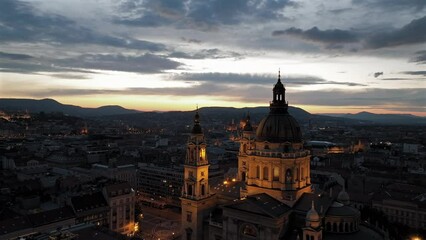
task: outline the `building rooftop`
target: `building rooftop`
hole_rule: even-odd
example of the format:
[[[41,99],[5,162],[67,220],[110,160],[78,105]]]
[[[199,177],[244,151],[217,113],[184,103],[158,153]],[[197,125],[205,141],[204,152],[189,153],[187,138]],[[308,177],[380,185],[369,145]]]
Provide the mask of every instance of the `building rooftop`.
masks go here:
[[[76,196],[71,198],[71,202],[76,212],[80,212],[84,211],[101,207],[104,207],[109,206],[108,205],[102,193],[100,192],[94,192],[96,193],[84,194],[86,195]]]
[[[34,226],[40,226],[48,224],[74,218],[75,216],[73,211],[70,207],[66,206],[66,207],[59,208],[52,210],[42,212],[28,215],[28,218],[33,225]]]
[[[288,212],[291,208],[285,204],[277,200],[269,195],[265,193],[260,194],[252,195],[243,200],[239,200],[236,202],[229,205],[224,206],[224,208],[236,209],[238,210],[256,214],[259,215],[272,218],[277,218]]]
[[[334,200],[334,199],[329,196],[328,194],[324,193],[317,194],[311,193],[303,193],[303,194],[298,200],[295,204],[292,209],[296,211],[297,212],[301,212],[305,214],[311,209],[313,200],[315,203],[315,208],[320,216],[324,216],[324,214],[332,204]]]

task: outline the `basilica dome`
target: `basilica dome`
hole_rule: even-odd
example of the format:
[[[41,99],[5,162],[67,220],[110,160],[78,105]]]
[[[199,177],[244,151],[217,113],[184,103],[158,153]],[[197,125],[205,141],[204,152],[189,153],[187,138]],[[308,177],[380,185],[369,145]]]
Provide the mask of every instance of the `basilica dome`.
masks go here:
[[[295,118],[291,116],[288,112],[288,104],[285,99],[285,88],[281,81],[280,76],[278,80],[273,89],[273,99],[270,104],[270,111],[268,115],[262,120],[258,126],[256,134],[256,139],[259,141],[266,141],[274,143],[284,143],[282,142],[300,143],[302,140],[302,135],[300,127],[298,123]]]
[[[294,117],[287,113],[281,114],[275,114],[271,113],[261,121],[257,129],[256,136],[257,140],[263,141],[274,142],[301,142],[302,138],[301,130],[297,122]]]

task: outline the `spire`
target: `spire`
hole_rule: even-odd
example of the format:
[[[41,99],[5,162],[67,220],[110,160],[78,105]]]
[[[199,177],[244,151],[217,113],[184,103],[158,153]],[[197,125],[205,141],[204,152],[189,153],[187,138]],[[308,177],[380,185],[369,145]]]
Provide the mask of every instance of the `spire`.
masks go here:
[[[245,124],[243,128],[243,131],[253,131],[253,130],[250,120],[250,115],[248,111],[247,113],[246,120]]]
[[[281,82],[280,75],[280,69],[279,67],[278,76],[278,82]]]
[[[202,130],[200,124],[200,117],[198,111],[198,103],[197,106],[194,118],[194,125],[192,129],[192,134],[202,134]]]
[[[286,89],[281,81],[281,77],[280,70],[279,68],[278,74],[278,78],[277,82],[274,86],[273,91],[273,99],[270,106],[271,111],[277,113],[287,113],[287,110],[288,106],[285,97],[285,93]]]

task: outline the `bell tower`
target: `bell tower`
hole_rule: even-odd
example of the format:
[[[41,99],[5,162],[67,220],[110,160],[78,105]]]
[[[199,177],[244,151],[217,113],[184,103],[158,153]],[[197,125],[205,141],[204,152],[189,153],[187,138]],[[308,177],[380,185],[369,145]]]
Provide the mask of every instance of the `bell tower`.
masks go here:
[[[182,211],[182,240],[190,240],[203,239],[203,219],[209,216],[211,209],[215,207],[215,199],[214,195],[210,193],[209,182],[209,164],[206,151],[206,141],[200,125],[200,117],[197,109],[194,119],[194,124],[189,138],[187,143],[186,156],[184,164],[184,185],[182,189],[181,203]]]

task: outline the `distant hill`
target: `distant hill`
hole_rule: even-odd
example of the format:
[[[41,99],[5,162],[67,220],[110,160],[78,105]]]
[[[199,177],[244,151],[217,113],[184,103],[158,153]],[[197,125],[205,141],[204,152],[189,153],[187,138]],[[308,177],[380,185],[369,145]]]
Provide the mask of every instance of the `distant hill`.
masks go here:
[[[324,114],[328,116],[339,117],[340,117],[357,120],[362,121],[366,121],[381,124],[396,124],[419,125],[425,125],[426,123],[426,117],[421,117],[409,114],[376,114],[364,111],[359,113],[353,114]]]
[[[0,110],[11,111],[27,111],[31,113],[44,112],[61,112],[68,115],[82,117],[91,117],[111,115],[123,114],[136,113],[140,111],[126,109],[120,106],[113,105],[109,106],[104,106],[97,108],[84,108],[79,106],[62,104],[52,99],[43,99],[39,100],[31,99],[12,99],[0,98]]]
[[[138,125],[149,126],[160,126],[171,121],[180,121],[185,122],[193,117],[193,111],[146,112],[127,109],[116,105],[97,107],[99,108],[88,108],[72,105],[63,104],[51,99],[43,99],[39,100],[31,99],[10,99],[0,98],[0,110],[11,111],[28,111],[33,113],[44,112],[61,112],[70,116],[85,117],[102,117],[106,119],[117,120],[123,120]],[[300,108],[290,106],[289,111],[292,116],[296,118],[299,123],[304,124],[310,122],[332,122],[346,124],[407,124],[411,125],[416,124],[426,124],[426,118],[407,114],[377,114],[366,112],[362,112],[355,114],[323,114],[325,115],[312,114]],[[269,111],[269,107],[262,106],[260,107],[243,108],[223,107],[206,107],[199,109],[203,121],[210,122],[221,121],[233,121],[237,124],[249,113],[253,122],[258,123]]]
[[[189,125],[193,122],[188,121],[194,118],[194,111],[171,111],[167,112],[142,112],[134,114],[114,115],[108,116],[103,119],[117,120],[121,120],[135,126],[144,127],[161,127],[166,125],[170,126],[183,127],[179,125],[182,124]],[[205,107],[199,109],[201,120],[204,124],[216,123],[229,124],[233,120],[235,124],[239,124],[240,120],[245,119],[248,112],[250,115],[252,123],[257,124],[269,113],[269,107],[234,108],[232,107]],[[358,120],[312,114],[300,108],[290,106],[289,109],[290,114],[301,124],[306,124],[310,122],[330,122],[342,124],[358,124]]]

